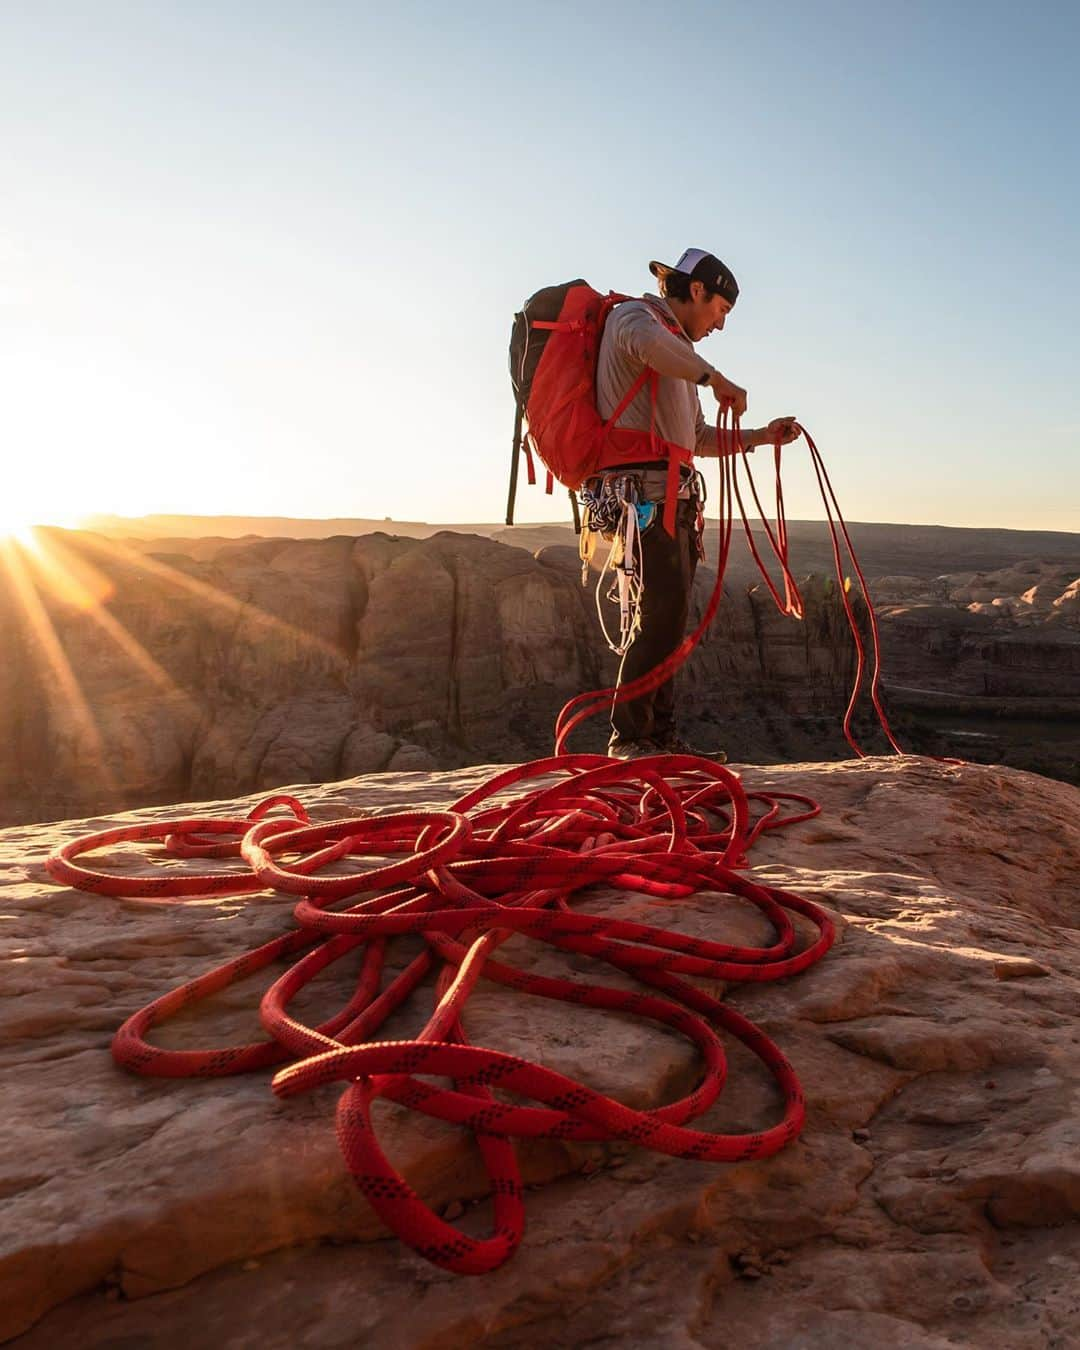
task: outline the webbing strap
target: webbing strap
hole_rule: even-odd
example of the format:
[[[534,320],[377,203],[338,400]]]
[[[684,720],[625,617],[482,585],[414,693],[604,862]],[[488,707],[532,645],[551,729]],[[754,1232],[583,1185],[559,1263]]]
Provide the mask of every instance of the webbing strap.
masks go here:
[[[605,424],[603,430],[605,438],[644,387],[651,374],[656,375],[648,367],[644,367],[639,375],[631,385],[612,415]],[[655,391],[653,397],[653,406],[655,409]]]
[[[604,426],[603,433],[604,440],[622,415],[644,387],[648,384],[650,395],[650,424],[649,433],[651,452],[657,460],[667,460],[667,476],[665,486],[665,499],[662,523],[664,530],[674,539],[675,533],[680,464],[692,462],[692,451],[659,439],[656,429],[656,409],[660,375],[650,367],[644,367]]]
[[[585,326],[583,320],[547,321],[532,320],[530,324],[530,328],[564,332],[573,332],[583,330]]]
[[[661,525],[673,539],[675,535],[680,463],[692,463],[692,451],[659,440],[656,430],[656,410],[660,375],[650,367],[645,366],[629,387],[611,416],[604,424],[600,436],[601,447],[606,441],[609,434],[640,392],[648,385],[650,393],[650,442],[655,458],[667,460],[667,477],[665,487],[665,502]],[[574,332],[584,330],[584,321],[576,319],[557,321],[531,320],[530,328],[555,332]],[[655,306],[650,306],[660,322],[673,333],[679,332]],[[527,439],[525,443],[530,485],[536,481]],[[546,492],[552,494],[554,479],[552,472],[548,470],[546,480]]]

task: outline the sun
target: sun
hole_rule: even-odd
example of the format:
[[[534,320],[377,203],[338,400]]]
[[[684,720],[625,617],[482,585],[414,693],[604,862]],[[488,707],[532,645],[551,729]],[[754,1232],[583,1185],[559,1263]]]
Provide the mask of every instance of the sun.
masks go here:
[[[77,484],[68,465],[60,465],[48,456],[30,454],[20,459],[12,456],[5,465],[0,485],[0,541],[18,543],[32,549],[41,538],[37,533],[37,527],[69,529],[79,529],[85,517],[85,512]]]
[[[28,544],[32,542],[32,530],[40,513],[34,509],[33,494],[28,491],[28,485],[25,480],[20,481],[20,474],[8,476],[7,482],[0,489],[0,539],[15,541]]]
[[[38,546],[35,531],[41,526],[50,525],[70,527],[75,521],[63,519],[54,512],[35,508],[23,498],[17,496],[6,500],[0,497],[0,541],[16,543],[30,550]]]
[[[0,541],[18,544],[25,548],[33,548],[35,544],[34,528],[36,523],[30,515],[8,511],[0,506]]]

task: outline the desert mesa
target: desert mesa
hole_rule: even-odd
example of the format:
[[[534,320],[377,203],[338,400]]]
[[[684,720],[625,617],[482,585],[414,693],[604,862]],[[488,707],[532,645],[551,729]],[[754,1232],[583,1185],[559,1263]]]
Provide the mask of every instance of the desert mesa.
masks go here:
[[[95,531],[40,530],[34,550],[8,545],[0,575],[0,614],[8,642],[0,679],[0,718],[7,751],[0,774],[0,823],[14,824],[246,793],[291,782],[323,783],[362,774],[526,760],[550,751],[552,719],[568,697],[612,682],[617,665],[597,633],[595,567],[584,587],[572,529],[555,525],[450,528],[384,521],[152,517],[137,520],[99,519]],[[882,625],[882,693],[903,745],[911,751],[1005,764],[1080,783],[1080,535],[1061,533],[858,524],[851,527]],[[749,763],[836,759],[850,754],[838,728],[853,676],[854,651],[835,590],[827,532],[821,522],[790,522],[792,566],[805,581],[806,619],[800,624],[778,614],[739,540],[733,549],[719,615],[682,675],[684,724],[691,735],[720,745],[733,761]],[[712,585],[715,539],[708,539],[692,602],[698,617]],[[606,731],[597,717],[574,737],[574,749],[601,750]],[[884,749],[868,709],[860,709],[867,749]]]

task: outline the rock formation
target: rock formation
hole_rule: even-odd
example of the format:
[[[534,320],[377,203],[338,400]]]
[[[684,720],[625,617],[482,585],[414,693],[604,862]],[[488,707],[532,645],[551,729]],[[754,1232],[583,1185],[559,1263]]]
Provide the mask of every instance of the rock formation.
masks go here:
[[[580,585],[580,566],[568,549],[542,550],[538,556],[473,536],[445,532],[421,541],[377,534],[355,539],[246,541],[199,560],[182,554],[140,553],[91,535],[50,534],[43,557],[18,560],[18,585],[0,569],[0,618],[9,637],[8,659],[0,669],[0,729],[10,750],[0,765],[0,822],[23,821],[253,790],[287,780],[321,782],[360,773],[528,758],[549,751],[554,714],[575,693],[611,682],[617,667],[598,637],[592,590]],[[751,752],[754,709],[771,699],[774,712],[838,713],[853,667],[850,642],[835,641],[839,606],[822,600],[806,626],[787,625],[757,598],[733,595],[689,673],[702,708]],[[608,733],[600,718],[574,740],[579,749],[601,749]],[[721,699],[707,686],[722,680]],[[702,571],[701,594],[713,578]]]
[[[891,707],[902,716],[908,746],[915,750],[1013,763],[1080,784],[1080,582],[1073,567],[1030,560],[992,571],[941,575],[931,585],[930,593],[910,595],[881,608],[887,690]]]
[[[518,525],[468,524],[442,525],[377,517],[312,520],[300,518],[155,515],[139,517],[96,516],[85,522],[90,530],[154,551],[205,552],[210,536],[222,543],[279,536],[296,540],[383,533],[423,539],[447,529],[488,537],[532,552],[550,545],[576,545],[566,504],[566,524],[525,523],[529,504],[525,495],[519,500]],[[929,580],[944,572],[990,570],[1023,563],[1035,558],[1073,568],[1078,564],[1078,535],[1069,532],[849,522],[852,537],[870,576],[905,574]],[[833,563],[826,525],[820,519],[787,521],[793,556],[801,571],[829,574]],[[731,563],[734,581],[752,580],[752,564],[737,549]],[[716,466],[705,469],[711,489]],[[750,522],[763,542],[760,522]]]
[[[575,550],[557,544],[535,554],[481,537],[445,531],[422,539],[373,534],[358,538],[166,541],[139,548],[90,534],[51,531],[38,555],[6,549],[0,560],[0,620],[7,644],[0,670],[0,824],[251,791],[286,780],[320,782],[362,773],[520,760],[548,751],[554,714],[574,694],[611,683],[617,666],[599,638],[592,586],[583,590]],[[999,574],[889,575],[882,609],[885,685],[903,743],[918,751],[1006,762],[1080,782],[1080,601],[1063,565],[1020,563]],[[854,673],[854,651],[832,580],[820,574],[805,583],[807,614],[801,625],[780,616],[762,585],[747,589],[736,561],[719,618],[684,673],[683,730],[697,743],[751,762],[847,756],[839,725]],[[575,748],[600,750],[608,733],[601,717],[574,735]],[[697,581],[696,612],[700,615],[715,575],[703,565]],[[857,730],[870,751],[885,746],[861,712]]]
[[[496,1274],[465,1282],[427,1265],[382,1233],[346,1175],[329,1125],[337,1088],[279,1103],[262,1073],[241,1079],[171,1081],[135,1078],[113,1066],[106,1047],[125,1016],[169,987],[282,930],[292,905],[281,897],[236,898],[179,907],[127,904],[51,886],[40,862],[59,842],[103,825],[99,820],[0,831],[5,995],[0,1014],[5,1093],[0,1330],[20,1350],[96,1350],[175,1345],[363,1347],[710,1346],[1018,1350],[1076,1346],[1080,1314],[1080,1146],[1074,1103],[1080,1090],[1080,792],[1024,772],[906,759],[745,769],[746,787],[804,792],[822,802],[823,816],[759,841],[750,873],[817,899],[840,918],[841,939],[821,963],[792,980],[731,990],[730,1000],[782,1044],[806,1088],[810,1116],[802,1139],[770,1160],[724,1167],[646,1154],[629,1146],[537,1142],[521,1147],[531,1221],[521,1251]],[[695,1054],[683,1040],[644,1023],[481,986],[465,1018],[475,1042],[520,1051],[640,1106],[670,1100],[696,1081]],[[490,1222],[476,1151],[453,1131],[385,1105],[377,1124],[385,1145],[424,1195],[472,1233]],[[489,774],[477,767],[448,773],[390,773],[297,790],[318,819],[450,801]],[[726,941],[765,938],[764,920],[737,901],[706,895],[657,908],[628,893],[596,889],[582,903]],[[223,1045],[254,1036],[258,978],[163,1026],[155,1038],[172,1045]],[[746,1129],[775,1120],[778,1104],[768,1079],[736,1045],[727,1089],[701,1122],[708,1129]],[[353,971],[334,969],[304,997],[303,1014],[328,1012],[348,997]],[[95,857],[103,868],[144,869],[146,852],[121,845]],[[428,988],[388,1033],[410,1034],[431,1004]],[[558,958],[517,938],[502,951],[519,964]],[[534,569],[510,572],[508,610],[521,603]],[[351,555],[352,545],[318,553],[320,577]],[[317,620],[325,634],[343,619],[332,592]],[[575,978],[611,979],[581,957],[566,963]],[[177,645],[223,641],[178,625]],[[252,802],[205,803],[199,811],[236,815]],[[188,812],[154,807],[120,819],[154,820]],[[321,657],[301,645],[293,658],[317,668]],[[455,602],[469,615],[477,597],[465,586]],[[205,870],[202,859],[157,865]]]

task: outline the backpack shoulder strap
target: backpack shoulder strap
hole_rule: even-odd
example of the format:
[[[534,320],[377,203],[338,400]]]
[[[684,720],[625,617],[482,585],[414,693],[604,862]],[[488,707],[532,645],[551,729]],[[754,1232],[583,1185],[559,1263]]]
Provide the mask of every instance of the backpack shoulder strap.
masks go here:
[[[661,324],[669,331],[676,335],[686,337],[685,332],[677,322],[649,296],[639,297]]]

